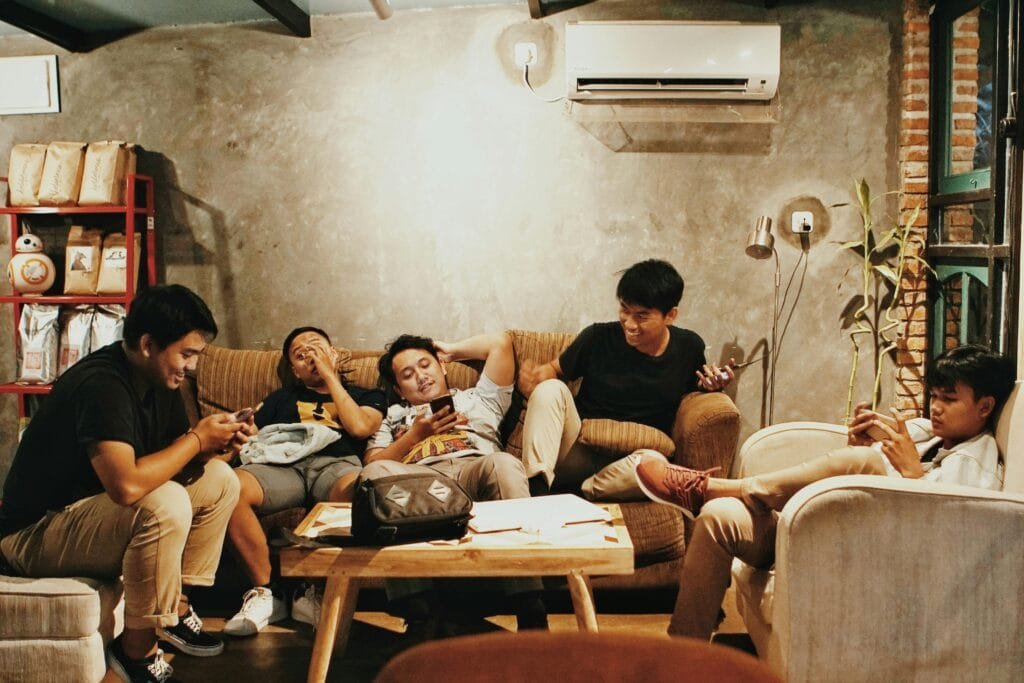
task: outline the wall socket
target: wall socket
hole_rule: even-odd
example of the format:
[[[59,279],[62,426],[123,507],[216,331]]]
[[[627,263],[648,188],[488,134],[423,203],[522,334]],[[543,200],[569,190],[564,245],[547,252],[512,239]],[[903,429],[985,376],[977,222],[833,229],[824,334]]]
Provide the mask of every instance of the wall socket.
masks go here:
[[[532,66],[536,64],[538,56],[537,47],[535,43],[531,42],[519,42],[514,45],[514,61],[516,66],[521,68],[527,66]]]
[[[814,216],[813,212],[807,211],[793,211],[791,218],[791,232],[797,234],[810,234],[813,230]]]

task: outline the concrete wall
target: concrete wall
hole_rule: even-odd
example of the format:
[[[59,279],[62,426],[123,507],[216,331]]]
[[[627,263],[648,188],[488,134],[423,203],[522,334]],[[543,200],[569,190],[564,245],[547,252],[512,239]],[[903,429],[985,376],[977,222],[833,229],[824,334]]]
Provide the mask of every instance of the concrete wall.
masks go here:
[[[779,360],[775,420],[843,418],[850,359],[838,316],[857,285],[846,273],[855,260],[835,244],[859,236],[859,217],[850,203],[854,179],[863,175],[877,192],[896,186],[900,10],[895,2],[791,2],[769,12],[758,2],[674,3],[601,2],[532,22],[524,6],[399,12],[385,23],[370,15],[315,18],[312,39],[291,38],[269,23],[153,29],[85,54],[67,54],[30,37],[0,37],[0,56],[59,53],[63,113],[0,119],[0,160],[20,141],[128,139],[146,148],[142,171],[156,175],[163,279],[192,286],[210,303],[223,329],[218,343],[239,347],[275,348],[292,325],[316,323],[331,331],[339,344],[371,349],[404,331],[450,338],[509,326],[562,332],[616,316],[615,272],[646,257],[673,261],[688,282],[679,321],[703,334],[712,360],[729,353],[753,355],[770,330],[772,264],[747,258],[742,250],[755,217],[766,213],[781,223],[793,207],[814,209],[818,226],[788,298],[798,300]],[[563,103],[545,104],[526,91],[512,62],[512,43],[526,38],[540,44],[541,62],[532,74],[536,89],[547,95],[561,93],[565,21],[591,19],[728,19],[782,24],[781,106],[774,124],[694,124],[676,110],[663,110],[661,122],[595,122]],[[761,425],[763,375],[755,364],[730,389],[744,416],[744,436]],[[0,477],[14,444],[14,401],[4,396],[0,400]],[[0,377],[14,376],[9,316],[0,316]],[[789,235],[778,240],[785,288],[801,250]]]

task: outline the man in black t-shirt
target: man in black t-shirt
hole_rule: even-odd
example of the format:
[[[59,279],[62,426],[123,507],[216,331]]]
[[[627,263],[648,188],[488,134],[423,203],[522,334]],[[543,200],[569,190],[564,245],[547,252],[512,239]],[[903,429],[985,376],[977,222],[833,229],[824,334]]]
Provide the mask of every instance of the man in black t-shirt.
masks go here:
[[[533,495],[546,493],[556,480],[561,488],[579,488],[585,497],[594,500],[641,500],[645,497],[636,484],[632,469],[640,451],[624,457],[602,455],[578,442],[582,419],[595,418],[641,423],[669,434],[682,396],[692,390],[719,391],[735,377],[731,368],[706,364],[703,340],[693,331],[673,327],[685,283],[671,264],[656,259],[636,263],[624,272],[615,291],[620,304],[618,322],[598,323],[585,328],[559,358],[541,366],[525,361],[519,376],[519,389],[529,398],[524,426],[522,457]],[[582,379],[575,399],[564,382]]]
[[[124,323],[124,339],[88,355],[60,377],[24,433],[5,484],[0,519],[0,554],[17,572],[30,577],[67,576],[124,577],[125,631],[110,646],[109,662],[112,672],[127,681],[164,681],[172,671],[157,644],[157,636],[182,652],[199,656],[218,655],[224,644],[206,633],[182,591],[182,585],[212,585],[227,523],[238,496],[238,481],[228,466],[214,456],[234,454],[255,428],[226,414],[209,415],[189,430],[179,387],[218,328],[206,304],[186,287],[171,285],[146,289],[135,298]]]
[[[334,431],[340,438],[313,454],[288,464],[247,464],[235,469],[241,488],[240,498],[228,527],[228,535],[253,586],[243,597],[241,609],[225,623],[224,632],[234,636],[254,635],[266,626],[287,616],[287,607],[282,597],[271,587],[271,565],[267,539],[257,516],[320,501],[350,501],[356,481],[362,469],[361,458],[369,436],[377,431],[387,407],[384,393],[378,390],[366,390],[343,383],[338,371],[338,358],[325,331],[314,327],[298,327],[282,342],[283,361],[297,382],[270,393],[255,414],[255,424],[261,428],[271,425],[302,423],[320,425]],[[293,609],[293,619],[311,611]],[[303,600],[316,600],[314,592]]]

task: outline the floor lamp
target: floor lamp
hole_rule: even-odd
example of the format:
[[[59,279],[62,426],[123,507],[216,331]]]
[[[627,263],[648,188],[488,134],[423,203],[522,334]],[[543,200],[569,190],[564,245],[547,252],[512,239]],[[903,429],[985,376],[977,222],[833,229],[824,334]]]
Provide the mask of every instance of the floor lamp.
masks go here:
[[[772,312],[772,325],[769,370],[767,410],[768,416],[768,425],[773,424],[776,366],[776,354],[778,341],[779,295],[781,281],[780,268],[778,253],[774,246],[774,237],[771,232],[772,220],[769,216],[759,216],[753,228],[745,251],[748,256],[760,260],[774,256],[775,263],[774,282],[774,298]]]

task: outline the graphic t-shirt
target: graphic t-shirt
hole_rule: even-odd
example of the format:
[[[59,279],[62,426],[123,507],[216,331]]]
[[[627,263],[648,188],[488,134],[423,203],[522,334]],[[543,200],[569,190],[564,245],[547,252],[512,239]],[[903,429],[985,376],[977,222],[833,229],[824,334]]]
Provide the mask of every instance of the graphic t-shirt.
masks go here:
[[[619,322],[595,323],[584,329],[558,359],[565,380],[583,379],[575,402],[581,418],[601,418],[635,422],[655,427],[669,434],[682,396],[698,388],[696,372],[705,364],[704,341],[693,331],[669,326],[670,340],[663,355],[655,357],[642,353],[628,344]]]
[[[511,403],[512,385],[500,387],[483,373],[473,389],[452,392],[455,411],[467,417],[469,423],[444,433],[430,436],[416,444],[404,458],[402,462],[427,465],[444,459],[492,453],[501,450],[499,426]],[[369,441],[367,449],[385,448],[394,442],[413,422],[417,415],[430,413],[429,405],[414,406],[404,402],[390,407],[378,431]]]
[[[282,388],[271,393],[263,402],[254,417],[255,425],[260,428],[273,424],[313,423],[329,427],[340,434],[341,438],[325,447],[316,455],[337,456],[362,455],[366,444],[366,439],[355,439],[344,430],[336,407],[330,394],[324,394],[301,385]],[[368,390],[355,386],[349,386],[345,388],[357,405],[370,407],[384,414],[386,410],[386,400],[382,391]]]

